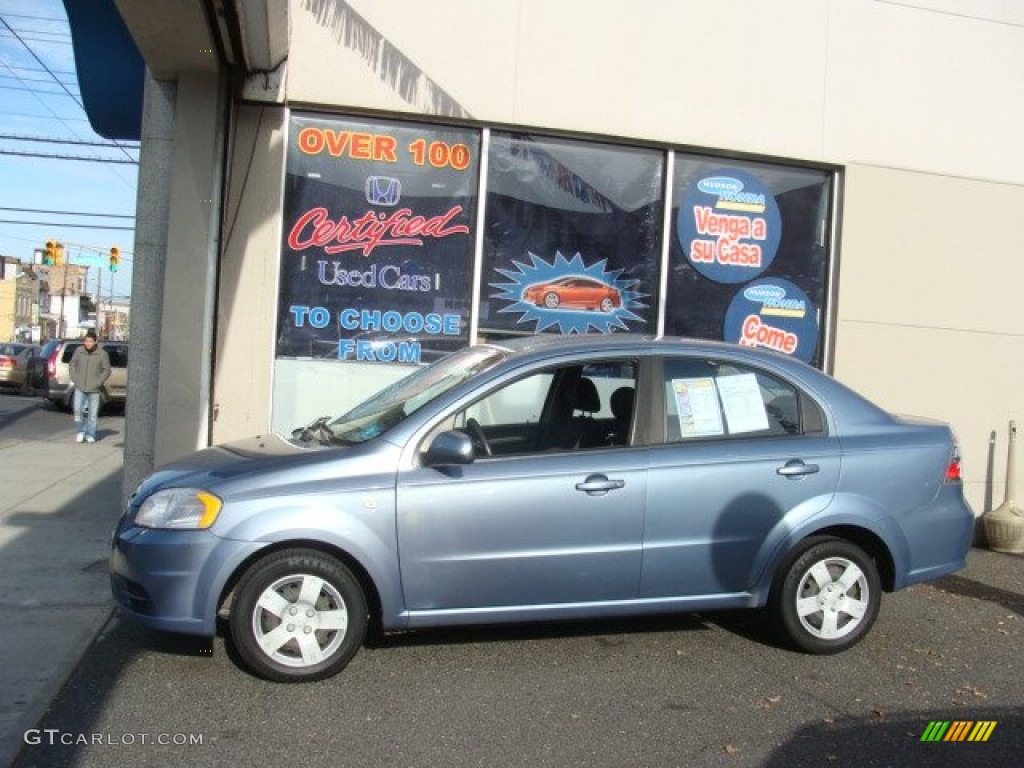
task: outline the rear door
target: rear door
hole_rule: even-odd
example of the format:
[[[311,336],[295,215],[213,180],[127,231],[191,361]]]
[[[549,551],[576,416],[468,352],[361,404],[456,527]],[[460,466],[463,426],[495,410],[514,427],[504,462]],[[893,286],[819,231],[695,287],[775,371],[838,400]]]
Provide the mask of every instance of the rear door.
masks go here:
[[[841,456],[838,441],[827,433],[824,416],[816,404],[791,385],[761,370],[703,358],[666,359],[660,379],[661,434],[650,453],[642,589],[644,597],[687,596],[739,593],[751,587],[758,574],[759,555],[783,537],[793,522],[823,510],[834,496],[839,478]]]
[[[117,344],[107,343],[102,346],[106,351],[111,364],[111,375],[106,385],[109,397],[114,400],[122,400],[126,398],[127,376],[127,346],[123,344]]]

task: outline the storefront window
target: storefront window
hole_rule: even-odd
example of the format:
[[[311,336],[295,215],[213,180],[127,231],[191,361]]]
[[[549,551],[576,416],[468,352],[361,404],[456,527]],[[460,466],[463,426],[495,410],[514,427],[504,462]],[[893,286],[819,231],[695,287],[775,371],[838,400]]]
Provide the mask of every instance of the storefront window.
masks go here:
[[[541,332],[572,333],[608,333],[618,331],[654,331],[656,320],[663,206],[663,153],[658,151],[516,133],[493,132],[489,147],[479,323],[481,335],[492,338]]]
[[[477,131],[410,124],[363,122],[299,115],[292,119],[287,165],[276,356],[409,364],[467,345],[479,142]]]
[[[293,112],[287,153],[275,363],[273,429],[284,432],[311,418],[337,414],[421,364],[475,342],[539,333],[575,334],[633,332],[690,336],[772,348],[822,368],[830,253],[832,172],[824,170],[525,133],[490,131],[485,179],[481,179],[481,130]],[[665,215],[666,162],[672,157],[671,210]],[[485,197],[482,232],[477,233],[477,205],[481,190]]]
[[[680,154],[676,156],[672,197],[673,203],[665,330],[667,334],[713,339],[772,348],[821,367],[827,290],[830,192],[830,175],[825,171]]]
[[[477,130],[390,121],[354,120],[322,115],[294,113],[290,123],[284,196],[272,427],[284,433],[316,417],[339,415],[360,400],[408,373],[412,367],[468,345],[479,168],[479,134]]]

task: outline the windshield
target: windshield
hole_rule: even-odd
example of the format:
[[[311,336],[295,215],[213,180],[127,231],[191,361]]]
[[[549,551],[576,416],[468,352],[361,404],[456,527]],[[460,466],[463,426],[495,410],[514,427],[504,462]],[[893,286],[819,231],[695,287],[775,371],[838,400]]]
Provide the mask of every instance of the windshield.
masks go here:
[[[470,347],[445,357],[426,367],[420,369],[387,387],[329,424],[334,441],[346,444],[361,443],[376,437],[402,421],[421,407],[472,376],[496,365],[506,357],[505,351],[492,347]]]

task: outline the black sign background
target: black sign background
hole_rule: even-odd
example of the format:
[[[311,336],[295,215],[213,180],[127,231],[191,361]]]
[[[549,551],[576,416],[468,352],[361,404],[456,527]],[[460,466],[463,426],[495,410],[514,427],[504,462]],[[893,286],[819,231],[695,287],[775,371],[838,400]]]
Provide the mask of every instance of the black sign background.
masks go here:
[[[466,346],[468,339],[479,150],[478,132],[409,123],[359,121],[296,113],[291,120],[283,205],[284,215],[279,287],[276,357],[355,358],[355,342],[417,342],[425,357]],[[411,332],[407,327],[385,332],[377,319],[385,313],[410,321],[402,324],[416,326],[427,316],[445,318],[444,331]],[[346,328],[338,322],[345,310],[348,321]]]

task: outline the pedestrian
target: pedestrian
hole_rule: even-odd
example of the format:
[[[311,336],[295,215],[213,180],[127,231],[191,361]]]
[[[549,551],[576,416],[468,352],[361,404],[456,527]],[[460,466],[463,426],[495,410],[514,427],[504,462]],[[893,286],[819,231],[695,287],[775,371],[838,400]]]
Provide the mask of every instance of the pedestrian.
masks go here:
[[[94,443],[95,439],[98,414],[101,403],[101,392],[111,373],[111,366],[107,352],[98,346],[96,333],[90,329],[85,335],[82,346],[75,350],[70,361],[70,377],[74,386],[73,399],[74,418],[77,429],[76,442]]]

